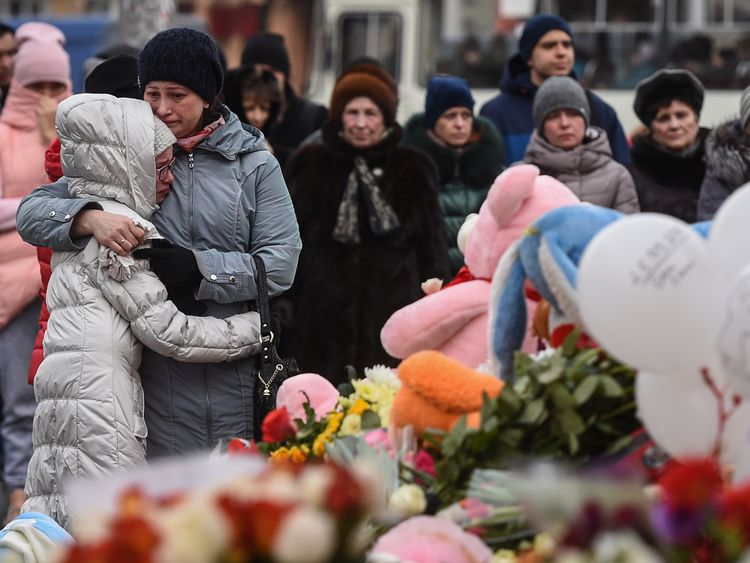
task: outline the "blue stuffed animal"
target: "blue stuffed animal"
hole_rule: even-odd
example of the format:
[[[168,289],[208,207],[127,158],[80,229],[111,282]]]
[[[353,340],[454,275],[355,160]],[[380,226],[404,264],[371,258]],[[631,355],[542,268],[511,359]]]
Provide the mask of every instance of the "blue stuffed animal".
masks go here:
[[[527,318],[524,285],[528,279],[540,295],[549,302],[556,317],[580,326],[575,290],[578,263],[587,245],[600,230],[626,215],[617,211],[588,204],[561,207],[547,213],[535,221],[528,227],[524,236],[511,247],[501,261],[493,277],[493,300],[490,312],[490,338],[495,370],[503,380],[513,381],[513,357],[523,341]]]
[[[542,297],[550,304],[555,324],[570,323],[581,327],[577,304],[576,287],[578,265],[584,250],[597,233],[610,224],[626,216],[618,211],[587,204],[579,204],[560,208],[549,211],[530,225],[523,236],[510,247],[500,262],[493,277],[489,324],[493,367],[503,380],[513,381],[514,353],[519,350],[523,341],[527,318],[524,284],[528,280]],[[711,222],[703,222],[691,225],[702,238],[708,238]]]

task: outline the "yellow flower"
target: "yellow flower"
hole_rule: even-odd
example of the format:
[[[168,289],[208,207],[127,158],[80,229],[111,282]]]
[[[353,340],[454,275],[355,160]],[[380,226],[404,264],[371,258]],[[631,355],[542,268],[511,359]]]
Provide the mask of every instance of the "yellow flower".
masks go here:
[[[324,433],[328,433],[332,434],[336,432],[339,428],[342,420],[345,414],[338,412],[334,412],[329,414],[326,428]]]
[[[285,447],[281,447],[270,454],[270,461],[274,463],[289,461],[290,453],[289,449]]]
[[[304,463],[307,459],[307,457],[303,451],[297,446],[293,446],[289,452],[291,461],[296,464],[300,464]]]
[[[515,563],[517,560],[516,554],[512,550],[506,549],[502,549],[496,552],[495,552],[492,558],[491,563]]]
[[[316,457],[322,457],[325,453],[325,445],[330,439],[332,434],[327,431],[323,431],[314,441],[312,451]]]
[[[348,415],[360,415],[370,407],[367,402],[360,398],[358,398],[354,403],[348,410]]]
[[[348,414],[343,420],[339,433],[339,436],[356,436],[362,434],[362,420],[360,414]]]
[[[354,380],[351,382],[355,390],[356,394],[364,400],[370,403],[376,403],[380,396],[380,394],[378,387],[369,381],[363,380]]]

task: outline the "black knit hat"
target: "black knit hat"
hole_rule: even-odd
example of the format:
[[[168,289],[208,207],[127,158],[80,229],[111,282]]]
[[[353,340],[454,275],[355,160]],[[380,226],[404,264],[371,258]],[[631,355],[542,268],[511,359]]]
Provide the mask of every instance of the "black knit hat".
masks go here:
[[[633,107],[634,111],[643,124],[649,127],[660,108],[664,106],[673,100],[681,101],[693,109],[699,117],[704,99],[704,86],[694,74],[684,69],[662,69],[637,84]]]
[[[138,74],[140,91],[143,92],[150,81],[171,81],[191,89],[207,102],[211,103],[223,87],[223,73],[216,47],[211,37],[204,33],[188,28],[174,28],[160,32],[147,42],[138,57]]]
[[[267,65],[276,70],[282,72],[288,79],[290,72],[290,64],[287,50],[285,45],[283,36],[276,33],[266,32],[259,32],[247,39],[241,58],[241,62],[242,66],[248,66],[258,64]]]
[[[137,61],[135,57],[127,55],[119,55],[107,59],[97,65],[85,79],[85,92],[110,94],[119,98],[125,98],[142,99],[138,84]]]

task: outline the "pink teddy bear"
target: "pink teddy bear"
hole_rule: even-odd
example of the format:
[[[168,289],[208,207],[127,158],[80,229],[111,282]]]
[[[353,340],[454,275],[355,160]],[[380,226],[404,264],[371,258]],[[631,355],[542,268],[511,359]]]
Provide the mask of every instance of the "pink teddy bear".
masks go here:
[[[403,359],[421,350],[437,350],[475,369],[488,360],[488,316],[491,297],[491,280],[501,257],[512,243],[521,237],[527,226],[546,212],[559,207],[579,203],[577,197],[563,184],[551,177],[540,175],[537,166],[523,164],[511,167],[497,177],[477,215],[469,216],[459,232],[459,247],[464,251],[465,265],[453,281],[441,288],[440,280],[428,280],[423,286],[425,297],[395,312],[381,330],[381,341],[386,351],[394,357]],[[536,341],[528,329],[523,349],[536,352]],[[530,302],[529,327],[533,317],[534,303]]]

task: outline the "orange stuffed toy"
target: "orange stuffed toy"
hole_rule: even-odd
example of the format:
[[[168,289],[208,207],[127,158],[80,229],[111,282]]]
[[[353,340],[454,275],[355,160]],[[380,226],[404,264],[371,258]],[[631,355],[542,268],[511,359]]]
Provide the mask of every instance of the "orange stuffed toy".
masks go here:
[[[422,436],[427,428],[439,429],[448,431],[464,415],[469,415],[468,422],[470,427],[479,427],[479,414],[485,392],[490,398],[498,397],[503,387],[503,382],[493,376],[481,373],[467,367],[446,355],[435,351],[423,351],[414,354],[402,361],[398,368],[398,374],[402,384],[393,401],[390,418],[392,426],[398,428],[411,425],[416,436]]]

